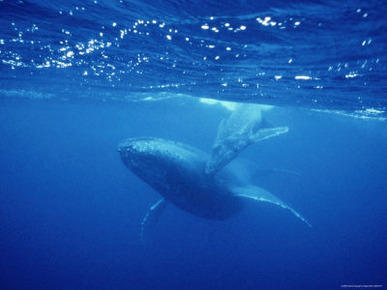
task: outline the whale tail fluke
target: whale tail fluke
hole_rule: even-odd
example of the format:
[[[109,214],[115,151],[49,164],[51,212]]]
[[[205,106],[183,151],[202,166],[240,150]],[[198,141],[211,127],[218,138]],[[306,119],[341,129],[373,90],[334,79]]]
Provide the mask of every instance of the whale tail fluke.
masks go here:
[[[234,194],[239,197],[253,200],[261,202],[265,202],[269,203],[274,204],[288,210],[294,215],[305,223],[308,227],[312,228],[312,225],[300,214],[295,210],[270,193],[264,189],[257,186],[253,186],[251,185],[249,186],[241,187],[237,187],[233,189]]]

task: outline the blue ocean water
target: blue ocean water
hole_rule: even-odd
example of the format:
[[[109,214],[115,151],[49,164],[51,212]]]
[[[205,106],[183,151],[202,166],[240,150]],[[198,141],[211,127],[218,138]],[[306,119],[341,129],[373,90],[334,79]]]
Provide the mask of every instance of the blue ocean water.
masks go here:
[[[0,289],[335,289],[353,285],[383,288],[387,285],[386,221],[387,163],[386,91],[387,11],[384,1],[268,1],[142,1],[40,1],[2,0],[0,4],[0,215]],[[230,115],[230,104],[225,101],[265,104],[275,106],[264,115],[271,123],[289,127],[289,133],[250,146],[241,155],[263,169],[282,169],[298,173],[293,175],[278,173],[257,177],[257,183],[285,201],[302,214],[314,226],[311,230],[287,212],[270,205],[251,204],[239,214],[225,221],[211,221],[194,216],[171,205],[166,208],[144,245],[139,239],[142,220],[149,207],[159,200],[160,195],[125,168],[116,150],[118,143],[129,137],[150,136],[179,141],[210,151],[219,123]]]

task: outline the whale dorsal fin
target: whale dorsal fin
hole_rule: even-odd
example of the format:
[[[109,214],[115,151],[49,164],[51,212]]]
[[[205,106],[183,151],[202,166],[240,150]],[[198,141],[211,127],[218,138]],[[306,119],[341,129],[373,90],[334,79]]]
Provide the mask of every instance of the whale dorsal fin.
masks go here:
[[[231,190],[234,192],[235,196],[239,197],[253,200],[261,202],[265,202],[273,204],[281,207],[288,210],[298,218],[301,220],[310,227],[312,227],[310,223],[300,214],[295,210],[283,202],[278,198],[266,190],[260,187],[251,185],[249,186],[239,187],[235,187]]]

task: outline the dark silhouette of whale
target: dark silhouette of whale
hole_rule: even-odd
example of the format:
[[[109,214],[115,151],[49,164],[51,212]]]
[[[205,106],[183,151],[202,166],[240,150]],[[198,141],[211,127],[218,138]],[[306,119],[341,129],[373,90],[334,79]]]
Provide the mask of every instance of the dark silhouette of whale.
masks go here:
[[[171,203],[185,211],[204,218],[218,220],[227,219],[242,210],[246,200],[270,203],[288,210],[308,225],[311,226],[300,214],[267,191],[249,182],[244,172],[231,164],[218,170],[213,174],[206,173],[206,165],[209,159],[208,154],[190,145],[157,138],[146,137],[128,139],[119,145],[118,150],[125,165],[141,179],[161,194],[163,198],[150,208],[143,221],[143,230],[149,222],[156,220],[165,207],[167,203]]]

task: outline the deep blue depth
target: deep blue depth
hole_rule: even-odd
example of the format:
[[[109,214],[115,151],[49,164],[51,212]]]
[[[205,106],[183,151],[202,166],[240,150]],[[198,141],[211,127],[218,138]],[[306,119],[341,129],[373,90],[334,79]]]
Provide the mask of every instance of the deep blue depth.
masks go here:
[[[387,285],[386,219],[387,193],[386,62],[386,9],[382,1],[336,3],[331,1],[277,1],[261,4],[249,1],[85,1],[81,4],[70,1],[4,1],[0,5],[0,289],[338,289],[342,285]],[[160,195],[124,167],[116,150],[119,143],[129,137],[151,136],[187,143],[206,151],[210,150],[220,121],[231,113],[219,103],[211,105],[201,101],[202,97],[214,99],[278,105],[264,116],[274,124],[291,128],[287,134],[253,145],[244,151],[241,157],[251,160],[261,169],[282,169],[297,172],[300,176],[278,173],[255,176],[256,182],[296,209],[314,226],[311,230],[288,212],[267,204],[251,204],[242,213],[225,221],[211,221],[194,216],[169,205],[144,244],[139,242],[140,224],[148,208],[160,199]]]
[[[291,126],[291,131],[281,139],[267,141],[250,148],[242,156],[256,161],[260,168],[283,168],[299,172],[301,177],[275,175],[264,178],[258,183],[288,202],[308,218],[314,226],[312,230],[288,213],[273,206],[253,205],[236,217],[223,222],[208,221],[168,206],[144,249],[139,243],[140,223],[148,207],[158,200],[159,196],[124,167],[116,151],[117,144],[128,136],[157,136],[185,142],[209,150],[219,119],[225,114],[223,109],[206,107],[202,105],[176,105],[172,103],[136,104],[129,106],[109,105],[45,103],[2,103],[1,112],[1,213],[2,217],[1,244],[3,251],[1,262],[1,283],[6,289],[25,288],[89,288],[164,289],[177,288],[238,289],[264,288],[325,289],[351,283],[384,283],[386,262],[385,239],[386,139],[385,124],[323,115],[313,115],[297,110],[280,110],[274,117]]]

